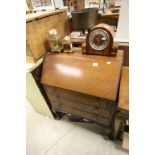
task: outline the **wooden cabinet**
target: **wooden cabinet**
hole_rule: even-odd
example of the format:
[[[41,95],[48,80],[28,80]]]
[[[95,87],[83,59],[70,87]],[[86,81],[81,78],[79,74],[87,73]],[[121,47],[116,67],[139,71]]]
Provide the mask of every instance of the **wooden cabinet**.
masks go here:
[[[117,99],[121,69],[123,57],[122,51],[118,51],[117,57],[110,57],[86,55],[76,54],[62,54],[46,55],[44,61],[42,73],[41,82],[50,102],[51,106],[51,110],[56,114],[58,112],[69,113],[89,120],[100,124],[109,127],[112,125],[112,119],[117,109]]]
[[[57,29],[59,33],[60,33],[62,38],[66,35],[68,31],[67,20],[67,11],[65,10],[60,10],[56,11],[47,11],[30,14],[26,16],[26,34],[27,52],[27,56],[33,55],[32,56],[35,62],[45,55],[46,53],[50,51],[50,49],[48,41],[48,31],[51,29]]]

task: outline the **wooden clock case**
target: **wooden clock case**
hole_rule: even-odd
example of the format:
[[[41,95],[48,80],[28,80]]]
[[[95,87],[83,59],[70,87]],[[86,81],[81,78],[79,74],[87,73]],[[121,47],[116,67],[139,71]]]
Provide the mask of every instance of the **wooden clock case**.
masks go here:
[[[113,39],[115,35],[115,33],[112,28],[112,27],[106,24],[102,23],[100,24],[99,24],[94,27],[90,30],[89,31],[89,32],[86,38],[86,44],[84,44],[82,48],[85,49],[85,52],[82,52],[89,55],[97,55],[108,56],[112,56],[114,55],[115,57],[118,47],[118,43],[114,42]],[[92,31],[96,30],[97,29],[101,29],[107,32],[109,36],[109,40],[110,40],[108,45],[105,49],[101,50],[96,50],[91,47],[89,41],[89,37]]]

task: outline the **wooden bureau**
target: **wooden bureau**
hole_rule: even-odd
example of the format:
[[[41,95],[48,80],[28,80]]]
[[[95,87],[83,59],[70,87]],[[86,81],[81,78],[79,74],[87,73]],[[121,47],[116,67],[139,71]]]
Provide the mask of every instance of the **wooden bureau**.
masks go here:
[[[52,111],[55,113],[59,111],[60,112],[68,113],[85,118],[92,121],[97,122],[103,125],[109,126],[111,121],[112,115],[115,109],[115,106],[111,103],[107,103],[103,100],[100,98],[88,95],[75,92],[60,88],[54,87],[44,86],[45,91],[52,105]]]
[[[118,51],[116,57],[96,56],[91,55],[73,54],[62,54],[46,55],[44,60],[42,73],[41,82],[49,100],[51,104],[51,109],[57,116],[57,112],[61,112],[70,114],[81,117],[86,119],[100,124],[109,128],[112,124],[112,119],[117,109],[117,100],[121,70],[123,58],[123,51]]]

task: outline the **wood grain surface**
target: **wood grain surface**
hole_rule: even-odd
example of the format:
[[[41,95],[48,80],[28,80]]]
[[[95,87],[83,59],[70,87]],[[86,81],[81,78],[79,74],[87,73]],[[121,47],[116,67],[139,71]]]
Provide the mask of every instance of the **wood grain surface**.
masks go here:
[[[38,19],[49,16],[64,12],[66,12],[66,9],[61,9],[63,10],[48,10],[34,13],[30,14],[27,14],[26,17],[26,22],[32,21]]]
[[[27,43],[32,53],[34,60],[36,61],[40,58],[45,55],[45,53],[50,51],[50,49],[48,41],[48,31],[51,29],[57,29],[60,34],[62,38],[66,35],[67,31],[67,12],[65,11],[66,12],[61,12],[57,14],[47,16],[43,18],[40,18],[36,20],[32,20],[32,21],[26,23],[26,37]]]
[[[59,112],[68,113],[78,116],[80,116],[98,123],[104,125],[108,126],[111,124],[112,118],[113,115],[116,109],[116,103],[110,103],[100,98],[84,94],[73,91],[68,90],[56,87],[51,86],[43,85],[45,91],[50,102],[52,108],[51,110],[55,113]]]
[[[118,51],[118,57],[92,56],[94,55],[84,55],[64,54],[46,55],[44,61],[42,74],[41,83],[45,85],[53,86],[73,91],[98,97],[115,102],[117,97],[119,83],[122,63],[123,57],[122,51]]]
[[[95,122],[97,122],[103,125],[109,126],[110,122],[109,124],[109,119],[102,117],[93,115],[93,114],[83,111],[76,109],[72,107],[68,107],[68,106],[62,104],[61,107],[61,111],[65,113],[70,113],[76,116],[80,116],[84,118],[86,118]],[[52,107],[52,111],[57,111],[58,105],[54,103],[55,106]]]
[[[119,100],[118,107],[123,110],[129,111],[129,67],[123,66],[122,69],[121,80],[120,85]]]
[[[75,108],[79,110],[87,112],[104,117],[109,118],[114,109],[114,107],[111,103],[111,105],[109,105],[110,103],[103,102],[103,99],[102,102],[98,99],[94,97],[82,94],[76,93],[62,89],[54,87],[47,88],[49,87],[45,86],[44,85],[44,89],[53,107],[55,102],[59,107],[56,108],[61,109],[61,104],[66,105],[66,106]],[[55,88],[55,91],[53,91],[53,88]]]
[[[110,14],[100,14],[98,21],[98,23],[105,23],[110,25],[114,25],[117,26],[118,24],[119,17],[119,13],[112,13]]]
[[[117,17],[118,18],[119,17],[119,13],[106,13],[102,14],[99,14],[103,17],[111,16],[109,17],[113,16],[111,17]]]

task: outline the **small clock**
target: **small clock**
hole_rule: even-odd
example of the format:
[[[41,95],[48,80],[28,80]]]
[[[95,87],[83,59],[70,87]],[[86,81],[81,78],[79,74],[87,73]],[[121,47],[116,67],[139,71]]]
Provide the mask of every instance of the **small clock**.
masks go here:
[[[110,56],[112,52],[113,41],[114,33],[113,28],[106,24],[99,24],[97,25],[90,30],[87,36],[86,41],[86,54],[101,55]]]
[[[96,50],[101,50],[105,49],[108,45],[110,41],[108,33],[104,30],[100,29],[95,29],[97,30],[92,31],[89,36],[89,43],[92,48]]]

